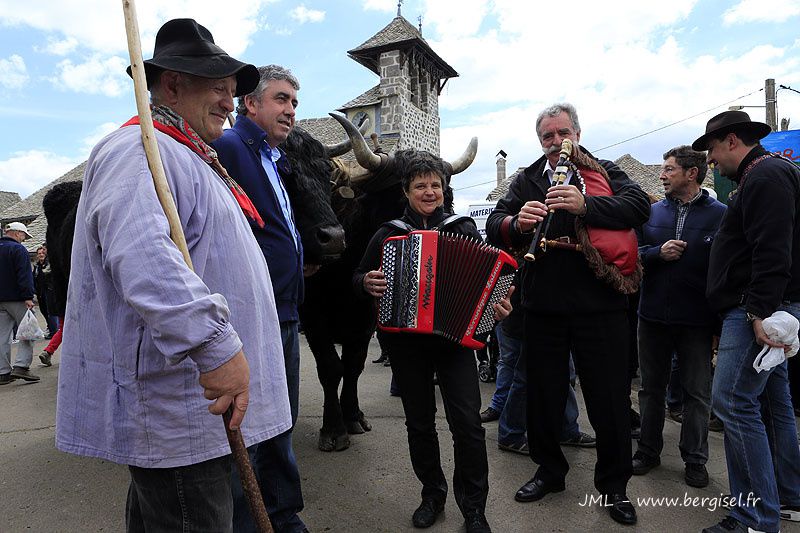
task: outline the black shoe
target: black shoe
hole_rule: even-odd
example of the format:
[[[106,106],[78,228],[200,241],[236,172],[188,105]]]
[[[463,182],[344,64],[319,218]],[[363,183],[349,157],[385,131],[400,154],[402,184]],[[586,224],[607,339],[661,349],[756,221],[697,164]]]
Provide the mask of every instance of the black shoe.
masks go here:
[[[705,465],[699,464],[687,463],[685,466],[685,480],[687,484],[692,487],[701,488],[708,486],[709,482],[709,476]]]
[[[480,413],[481,423],[486,423],[495,421],[499,419],[501,413],[497,411],[491,407],[489,407]]]
[[[639,440],[641,436],[641,428],[640,426],[636,427],[631,426],[631,439],[634,440]]]
[[[33,374],[28,368],[18,367],[14,367],[11,373],[11,377],[15,379],[21,379],[25,381],[34,382],[40,381],[40,377]]]
[[[421,503],[413,514],[412,519],[413,526],[416,528],[427,528],[432,526],[435,522],[438,516],[444,509],[444,502],[438,502],[432,499],[423,499]]]
[[[540,500],[549,493],[555,493],[564,491],[565,487],[563,483],[559,484],[548,483],[541,479],[537,478],[532,478],[516,492],[514,499],[519,502],[532,502]]]
[[[498,441],[498,448],[501,450],[528,456],[530,455],[528,444],[526,441],[524,441],[517,443],[507,444],[503,444]]]
[[[668,416],[673,420],[677,422],[682,424],[683,416],[682,407],[678,408],[668,408]]]
[[[465,527],[466,533],[491,533],[491,529],[482,511],[476,509],[474,510],[470,510],[465,513]]]
[[[716,525],[703,529],[701,533],[748,533],[749,528],[731,516],[728,516]]]
[[[621,524],[628,525],[634,525],[637,521],[637,517],[635,509],[627,496],[623,493],[606,494],[606,505],[609,509],[609,513],[612,519]]]
[[[633,456],[632,461],[632,473],[635,475],[642,475],[646,474],[654,468],[660,465],[660,457],[651,457],[638,450]]]
[[[8,374],[4,374],[0,375],[0,385],[3,385],[8,384],[14,381],[17,378],[13,377],[9,372]]]
[[[565,446],[592,448],[596,447],[596,438],[580,431],[576,436],[570,439],[560,442],[560,445]]]
[[[780,519],[795,522],[800,522],[800,506],[780,505]]]

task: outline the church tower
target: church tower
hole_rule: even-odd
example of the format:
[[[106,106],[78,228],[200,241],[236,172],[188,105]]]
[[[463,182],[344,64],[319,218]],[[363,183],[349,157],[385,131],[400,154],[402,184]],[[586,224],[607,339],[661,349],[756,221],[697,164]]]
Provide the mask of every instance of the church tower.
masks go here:
[[[380,79],[379,84],[338,109],[358,126],[365,116],[371,120],[367,135],[376,132],[383,150],[388,152],[400,149],[412,149],[427,150],[439,156],[440,144],[440,121],[438,107],[438,98],[448,79],[459,76],[457,72],[432,50],[422,36],[421,31],[403,17],[398,6],[398,14],[389,24],[359,46],[347,52],[350,57],[378,75]]]

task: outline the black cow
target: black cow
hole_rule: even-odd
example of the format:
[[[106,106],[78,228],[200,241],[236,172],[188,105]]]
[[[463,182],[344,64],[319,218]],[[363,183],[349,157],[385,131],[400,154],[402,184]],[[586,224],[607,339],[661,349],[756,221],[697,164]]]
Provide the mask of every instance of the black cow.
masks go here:
[[[339,258],[330,262],[331,255],[323,258],[324,264],[318,273],[306,279],[306,292],[300,315],[307,341],[316,361],[318,376],[324,392],[323,423],[319,435],[318,448],[323,451],[344,450],[350,445],[349,434],[358,434],[370,430],[371,426],[360,409],[358,399],[358,379],[363,370],[370,339],[375,329],[376,317],[374,300],[357,297],[352,288],[352,276],[373,234],[383,222],[400,217],[406,204],[396,167],[416,152],[406,151],[388,155],[371,152],[359,131],[343,117],[332,114],[346,130],[353,144],[353,149],[362,168],[355,172],[333,172],[342,166],[324,156],[330,153],[299,128],[294,130],[282,147],[286,152],[297,177],[306,184],[316,183],[315,194],[300,192],[298,187],[287,184],[304,247],[317,246],[315,227],[331,222],[321,215],[320,197],[327,194],[333,211],[344,229],[346,248]],[[474,159],[478,141],[474,138],[464,156],[452,164],[453,174],[464,170]],[[448,206],[452,206],[452,190],[448,188],[445,197]],[[341,357],[335,347],[341,344]]]
[[[77,208],[82,188],[82,181],[71,181],[57,184],[48,191],[43,199],[43,211],[47,220],[46,241],[51,268],[55,299],[48,311],[55,315],[64,317],[67,295],[67,288],[70,270],[71,253],[75,226]]]

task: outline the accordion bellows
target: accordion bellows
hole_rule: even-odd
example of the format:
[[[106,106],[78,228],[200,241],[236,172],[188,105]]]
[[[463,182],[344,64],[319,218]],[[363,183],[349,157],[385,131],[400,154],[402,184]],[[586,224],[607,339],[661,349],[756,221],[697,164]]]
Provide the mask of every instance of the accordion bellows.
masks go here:
[[[436,231],[413,231],[407,235],[387,238],[383,243],[381,267],[387,282],[387,290],[379,301],[378,326],[385,331],[399,331],[439,335],[471,349],[482,348],[485,343],[481,340],[494,326],[494,305],[506,295],[512,282],[518,264],[508,253],[473,238]]]

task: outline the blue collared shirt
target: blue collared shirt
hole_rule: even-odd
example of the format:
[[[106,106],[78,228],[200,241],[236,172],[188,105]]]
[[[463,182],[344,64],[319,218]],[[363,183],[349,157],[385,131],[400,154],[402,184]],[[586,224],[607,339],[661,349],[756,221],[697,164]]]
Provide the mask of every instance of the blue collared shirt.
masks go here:
[[[285,220],[291,231],[292,236],[294,240],[296,249],[298,245],[298,238],[292,211],[285,188],[278,174],[276,163],[281,157],[280,151],[276,148],[270,147],[265,141],[260,152],[262,164],[269,179],[269,182],[273,189],[277,198]]]

